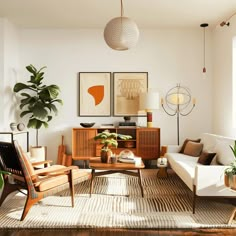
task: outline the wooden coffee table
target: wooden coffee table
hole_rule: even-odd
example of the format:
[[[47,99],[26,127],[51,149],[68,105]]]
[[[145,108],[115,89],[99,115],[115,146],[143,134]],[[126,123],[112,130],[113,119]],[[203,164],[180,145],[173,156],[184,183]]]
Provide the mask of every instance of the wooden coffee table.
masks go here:
[[[91,158],[89,162],[89,166],[92,170],[92,176],[90,186],[90,196],[91,196],[93,189],[93,184],[94,178],[95,176],[99,176],[116,173],[120,173],[133,176],[138,177],[140,186],[141,192],[142,197],[144,197],[142,182],[141,169],[145,168],[145,166],[143,162],[142,161],[140,165],[136,165],[135,163],[124,163],[118,162],[113,164],[109,163],[101,163],[100,158],[98,159]],[[99,170],[99,172],[96,172],[96,170]]]

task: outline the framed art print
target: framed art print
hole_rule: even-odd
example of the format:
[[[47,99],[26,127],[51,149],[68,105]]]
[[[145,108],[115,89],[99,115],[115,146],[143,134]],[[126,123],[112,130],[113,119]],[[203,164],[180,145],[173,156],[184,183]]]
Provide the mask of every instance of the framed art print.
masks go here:
[[[114,94],[113,105],[113,110],[114,116],[144,116],[146,115],[144,111],[139,111],[139,94],[145,92],[147,92],[148,84],[148,72],[114,72],[113,75]]]
[[[80,72],[79,75],[79,116],[111,116],[111,73],[109,72]]]

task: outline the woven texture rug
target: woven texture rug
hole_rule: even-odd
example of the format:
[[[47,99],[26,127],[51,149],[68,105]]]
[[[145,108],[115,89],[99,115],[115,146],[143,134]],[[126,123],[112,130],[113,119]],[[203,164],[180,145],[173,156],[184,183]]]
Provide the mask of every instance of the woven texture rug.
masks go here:
[[[179,178],[176,174],[170,173],[168,178],[156,178],[157,170],[146,169],[142,171],[143,178],[144,198],[142,198],[137,178],[120,174],[116,174],[98,177],[94,179],[94,192],[90,198],[89,193],[90,180],[76,185],[75,207],[71,208],[71,200],[67,190],[64,191],[57,195],[48,197],[33,206],[23,222],[19,221],[21,216],[25,200],[25,196],[21,194],[14,195],[0,207],[0,228],[105,228],[156,229],[177,228],[222,228],[235,227],[235,224],[228,226],[227,222],[234,208],[233,206],[226,201],[219,200],[215,201],[211,199],[197,199],[196,213],[192,215],[192,193]]]

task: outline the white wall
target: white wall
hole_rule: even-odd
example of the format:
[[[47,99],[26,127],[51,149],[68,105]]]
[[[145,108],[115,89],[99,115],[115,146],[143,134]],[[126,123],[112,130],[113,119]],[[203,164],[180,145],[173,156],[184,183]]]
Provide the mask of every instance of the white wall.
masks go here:
[[[68,152],[71,152],[71,127],[79,127],[79,122],[95,121],[97,126],[102,123],[107,123],[123,121],[123,117],[98,117],[94,118],[78,117],[78,72],[95,72],[99,71],[118,72],[126,71],[130,72],[141,71],[147,71],[149,74],[149,87],[154,88],[160,92],[163,97],[167,91],[178,83],[189,88],[193,96],[196,97],[197,103],[196,107],[190,115],[186,117],[180,117],[180,139],[181,141],[187,137],[197,137],[203,132],[211,132],[212,116],[212,110],[211,51],[211,34],[207,31],[207,59],[208,79],[203,81],[201,75],[203,64],[203,49],[202,41],[203,33],[201,27],[194,29],[141,30],[140,37],[137,47],[127,51],[114,51],[107,47],[103,39],[103,29],[85,30],[58,30],[54,29],[48,30],[24,29],[20,31],[20,69],[17,76],[18,81],[26,81],[30,76],[24,68],[27,64],[32,64],[39,68],[46,65],[45,83],[50,84],[54,83],[60,86],[62,91],[61,96],[64,102],[64,106],[60,108],[59,114],[49,125],[49,129],[40,129],[40,144],[48,146],[49,158],[56,160],[57,152],[57,148],[60,143],[60,138],[61,134],[65,134],[65,142],[68,147]],[[177,143],[176,132],[176,117],[170,117],[161,110],[154,112],[154,126],[161,128],[161,144]],[[31,144],[35,144],[34,130],[31,130]],[[137,122],[145,123],[145,118],[139,118]],[[138,119],[132,118],[135,122]]]
[[[0,19],[0,33],[1,37],[0,44],[0,52],[1,56],[0,61],[0,69],[1,67],[0,74],[1,94],[4,94],[4,96],[1,96],[0,99],[1,108],[4,108],[4,112],[1,112],[0,119],[1,127],[0,125],[2,131],[8,130],[10,122],[16,120],[16,111],[14,105],[14,98],[12,95],[12,87],[16,80],[16,68],[18,68],[18,34],[17,30],[14,25],[5,19]]]
[[[227,136],[236,137],[236,130],[233,126],[232,115],[232,82],[233,84],[232,75],[232,57],[233,39],[236,35],[236,16],[230,20],[230,25],[228,28],[227,26],[221,27],[219,26],[215,28],[214,33],[214,58],[213,62],[214,66],[214,84],[213,89],[214,93],[213,120],[213,133],[219,134]]]

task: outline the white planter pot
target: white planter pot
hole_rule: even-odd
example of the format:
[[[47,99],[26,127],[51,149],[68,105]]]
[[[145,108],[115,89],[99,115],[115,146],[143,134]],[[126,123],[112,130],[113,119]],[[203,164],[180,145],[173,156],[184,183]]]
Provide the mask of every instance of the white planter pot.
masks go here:
[[[39,146],[41,147],[30,147],[30,160],[31,162],[35,162],[44,161],[46,157],[46,153],[45,149],[46,150],[44,146]]]

